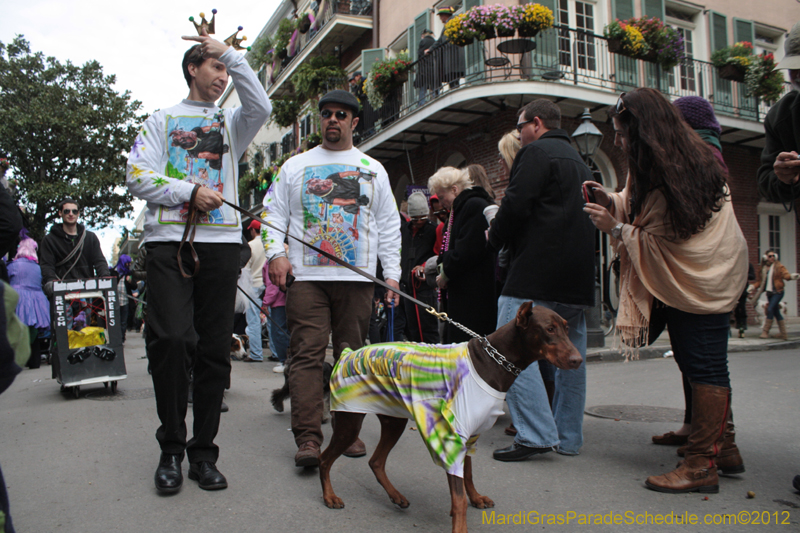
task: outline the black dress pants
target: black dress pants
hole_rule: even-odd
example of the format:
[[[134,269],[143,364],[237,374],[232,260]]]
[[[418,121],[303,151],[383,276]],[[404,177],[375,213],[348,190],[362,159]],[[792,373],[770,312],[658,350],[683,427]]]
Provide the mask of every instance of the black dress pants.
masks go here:
[[[182,277],[177,262],[178,242],[156,242],[146,244],[147,294],[146,337],[147,351],[156,397],[157,410],[161,425],[155,434],[163,453],[182,454],[185,450],[191,463],[203,461],[216,462],[219,451],[213,441],[218,431],[223,393],[230,379],[230,352],[236,289],[239,267],[239,244],[193,243],[200,261],[199,273],[192,279]],[[189,371],[194,368],[193,416],[193,438],[187,443],[186,415],[188,398]],[[185,271],[192,272],[194,267],[189,246],[184,244],[182,256]]]

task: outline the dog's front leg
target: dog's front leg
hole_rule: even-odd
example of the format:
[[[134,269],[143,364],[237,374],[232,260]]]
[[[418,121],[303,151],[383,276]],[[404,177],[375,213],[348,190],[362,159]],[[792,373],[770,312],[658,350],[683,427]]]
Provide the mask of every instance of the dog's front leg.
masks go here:
[[[448,482],[451,495],[451,510],[450,514],[452,518],[452,533],[467,533],[466,515],[467,505],[467,501],[464,486],[464,479],[447,473]]]
[[[465,458],[464,469],[464,482],[467,496],[472,506],[481,509],[494,507],[494,502],[489,497],[479,494],[475,488],[473,481],[471,458],[468,454]]]

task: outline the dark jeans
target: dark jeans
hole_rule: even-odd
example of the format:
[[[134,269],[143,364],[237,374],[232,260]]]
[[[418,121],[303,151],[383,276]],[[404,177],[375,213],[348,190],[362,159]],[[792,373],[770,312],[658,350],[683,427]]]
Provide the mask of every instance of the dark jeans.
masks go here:
[[[122,336],[123,343],[126,339],[127,322],[130,306],[130,302],[129,304],[120,307],[120,318],[119,322]]]
[[[372,283],[345,281],[295,281],[287,291],[286,312],[290,335],[290,364],[288,377],[291,395],[292,430],[298,446],[308,441],[314,441],[321,445],[323,441],[321,422],[323,406],[322,369],[331,332],[334,360],[338,358],[342,350],[342,343],[347,343],[352,350],[361,348],[367,336],[374,288]]]
[[[432,344],[437,344],[440,342],[438,326],[438,319],[423,308],[418,306],[409,300],[402,298],[401,305],[404,311],[407,330],[409,336],[408,340],[412,342],[420,342]],[[401,290],[412,295],[419,300],[431,306],[436,309],[438,298],[436,291],[431,289],[421,291],[410,289],[407,285],[403,284]],[[395,340],[402,340],[395,336]]]
[[[729,332],[729,313],[706,315],[692,314],[668,307],[666,311],[668,329],[675,360],[681,371],[689,382],[731,388],[727,362],[727,348]]]
[[[236,289],[239,267],[239,244],[193,243],[200,260],[200,271],[193,279],[182,278],[176,258],[178,242],[147,243],[146,271],[148,280],[146,330],[147,353],[151,368],[158,414],[161,424],[155,435],[164,453],[175,454],[186,452],[190,462],[217,461],[219,450],[213,442],[218,431],[223,393],[230,380],[230,350]],[[186,417],[190,371],[194,370],[193,416],[193,438],[187,443]],[[192,271],[193,264],[188,245],[183,247],[182,256],[185,267]]]
[[[784,295],[784,292],[775,293],[773,292],[767,292],[768,301],[768,305],[766,314],[766,318],[770,320],[775,319],[779,321],[785,320],[780,311],[780,307],[779,305]]]

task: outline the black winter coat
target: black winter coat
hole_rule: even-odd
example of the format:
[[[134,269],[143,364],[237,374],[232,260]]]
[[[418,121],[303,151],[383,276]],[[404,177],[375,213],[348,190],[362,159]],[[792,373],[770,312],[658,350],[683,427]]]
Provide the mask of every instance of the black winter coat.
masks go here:
[[[582,182],[593,179],[591,172],[571,145],[569,136],[566,131],[559,129],[549,131],[519,151],[511,168],[510,182],[489,234],[491,245],[497,249],[507,244],[510,250],[510,267],[502,294],[506,296],[576,305],[594,306],[595,266],[595,229],[583,207]]]
[[[416,284],[418,292],[429,292],[434,289],[423,280],[415,280],[411,270],[416,266],[423,265],[431,257],[436,255],[433,250],[436,240],[436,227],[429,221],[414,234],[411,221],[401,223],[402,246],[401,253],[402,282],[409,288]]]
[[[495,290],[495,252],[487,245],[485,233],[488,226],[483,213],[484,208],[493,203],[487,192],[481,187],[463,190],[455,199],[452,210],[453,221],[448,250],[440,255],[439,262],[443,265],[443,269],[449,280],[447,290],[447,312],[450,317],[480,335],[492,333],[496,329],[497,315],[497,300]],[[445,334],[444,343],[464,342],[471,338],[466,334],[448,324]]]
[[[761,157],[761,166],[758,172],[758,186],[760,194],[772,202],[789,202],[800,198],[800,182],[791,186],[779,181],[773,170],[773,165],[779,153],[795,151],[800,153],[800,93],[795,90],[785,95],[774,105],[770,109],[764,122],[766,136],[765,145]]]
[[[77,235],[68,235],[63,229],[62,224],[54,224],[49,233],[42,241],[39,252],[39,259],[42,272],[42,280],[43,284],[56,280],[66,279],[70,280],[110,276],[109,267],[103,255],[98,238],[93,232],[86,230],[82,224],[77,224]],[[60,266],[56,266],[74,249],[84,231],[86,233],[81,254],[74,268],[67,273],[75,258]]]

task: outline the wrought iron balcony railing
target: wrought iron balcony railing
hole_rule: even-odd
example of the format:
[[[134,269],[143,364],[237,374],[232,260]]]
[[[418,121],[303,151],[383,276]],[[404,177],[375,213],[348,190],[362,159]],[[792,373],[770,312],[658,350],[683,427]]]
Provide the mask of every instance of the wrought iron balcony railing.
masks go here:
[[[399,118],[437,99],[450,90],[463,86],[516,81],[540,81],[586,87],[617,94],[638,87],[655,87],[671,98],[692,95],[704,97],[712,103],[717,114],[762,122],[769,106],[755,98],[746,95],[744,84],[720,78],[715,68],[707,62],[686,58],[677,66],[666,71],[656,64],[630,58],[609,52],[607,40],[601,36],[563,27],[556,27],[541,33],[535,39],[493,38],[461,48],[450,45],[436,50],[414,63],[412,76],[390,94],[381,108],[373,109],[365,98],[360,142],[367,140]]]
[[[317,22],[305,34],[298,34],[296,41],[290,48],[293,54],[284,58],[280,62],[280,68],[265,78],[267,90],[279,79],[280,72],[291,64],[301,53],[305,49],[314,42],[315,38],[320,34],[331,19],[336,15],[349,15],[368,16],[372,15],[373,4],[372,0],[324,0],[319,3],[317,14]]]

